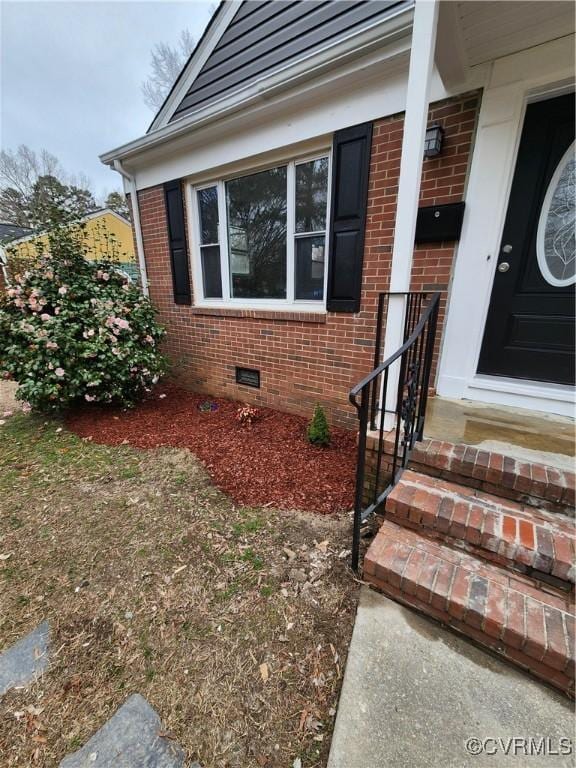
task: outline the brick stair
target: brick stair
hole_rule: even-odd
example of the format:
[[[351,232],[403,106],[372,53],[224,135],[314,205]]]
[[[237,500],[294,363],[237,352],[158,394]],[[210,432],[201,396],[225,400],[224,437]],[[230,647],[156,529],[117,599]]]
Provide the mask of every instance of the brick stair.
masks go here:
[[[388,498],[386,505],[387,519],[408,527],[427,530],[432,536],[452,540],[455,545],[477,553],[483,558],[570,590],[575,580],[574,556],[574,525],[572,520],[561,514],[552,514],[446,480],[406,471]]]
[[[449,480],[526,504],[574,516],[576,477],[575,472],[535,462],[523,461],[495,451],[489,451],[458,443],[454,443],[425,438],[415,444],[410,461],[410,467],[420,472]],[[384,445],[385,463],[393,452],[394,433],[390,432],[386,437]],[[370,436],[368,447],[373,450],[378,442],[375,434]]]
[[[369,548],[364,560],[364,579],[392,598],[415,608],[462,633],[558,688],[570,694],[574,692],[574,612],[573,593],[567,594],[482,558],[477,552],[470,552],[455,546],[447,539],[443,541],[428,535],[434,531],[421,527],[417,530],[399,525],[387,518]]]

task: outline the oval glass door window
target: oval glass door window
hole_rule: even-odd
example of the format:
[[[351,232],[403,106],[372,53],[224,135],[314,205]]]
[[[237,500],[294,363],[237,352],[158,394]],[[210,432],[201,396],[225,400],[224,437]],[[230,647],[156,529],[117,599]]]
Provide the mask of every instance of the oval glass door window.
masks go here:
[[[575,144],[573,143],[562,158],[551,180],[544,199],[538,225],[536,250],[539,267],[544,278],[549,284],[560,287],[571,285],[576,281],[575,196],[576,192]]]

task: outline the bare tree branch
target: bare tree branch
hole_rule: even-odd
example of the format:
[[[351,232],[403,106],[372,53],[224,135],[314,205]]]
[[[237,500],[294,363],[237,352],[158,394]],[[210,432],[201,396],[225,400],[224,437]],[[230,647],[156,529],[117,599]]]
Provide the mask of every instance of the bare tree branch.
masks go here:
[[[156,44],[151,53],[151,74],[142,84],[142,94],[146,105],[154,111],[159,109],[188,59],[195,45],[194,39],[189,31],[185,29],[181,33],[176,48],[165,42]]]

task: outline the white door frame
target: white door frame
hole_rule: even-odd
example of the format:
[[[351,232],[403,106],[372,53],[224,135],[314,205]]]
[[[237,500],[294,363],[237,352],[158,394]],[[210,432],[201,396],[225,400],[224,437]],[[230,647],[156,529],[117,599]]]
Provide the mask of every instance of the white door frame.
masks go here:
[[[549,97],[574,88],[574,34],[563,38],[495,61],[483,94],[466,198],[466,212],[451,284],[437,386],[438,395],[457,399],[464,398],[573,416],[574,387],[477,374],[477,367],[518,150],[527,102]]]

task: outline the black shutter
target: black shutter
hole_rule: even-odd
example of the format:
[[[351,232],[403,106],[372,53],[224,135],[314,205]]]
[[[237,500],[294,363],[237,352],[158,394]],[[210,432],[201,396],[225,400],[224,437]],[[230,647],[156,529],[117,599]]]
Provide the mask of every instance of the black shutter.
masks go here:
[[[331,208],[327,309],[336,312],[359,312],[360,306],[363,256],[372,132],[372,123],[366,123],[339,131],[334,134]]]
[[[172,271],[174,300],[176,304],[191,304],[191,295],[188,258],[185,227],[184,206],[181,181],[175,180],[164,184],[165,201],[168,226],[169,245]]]

